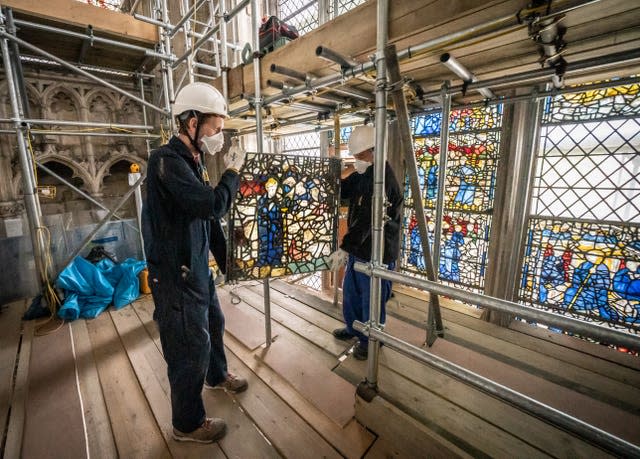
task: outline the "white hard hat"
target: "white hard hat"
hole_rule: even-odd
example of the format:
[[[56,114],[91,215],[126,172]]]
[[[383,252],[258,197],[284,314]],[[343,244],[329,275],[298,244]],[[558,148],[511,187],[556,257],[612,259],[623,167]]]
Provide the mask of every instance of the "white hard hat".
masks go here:
[[[372,148],[375,146],[375,128],[369,124],[355,127],[351,133],[348,144],[349,151],[352,156]]]
[[[227,105],[223,96],[216,88],[209,84],[200,82],[196,82],[185,85],[179,92],[172,107],[172,113],[174,117],[178,116],[185,112],[193,110],[205,114],[212,114],[227,117]]]

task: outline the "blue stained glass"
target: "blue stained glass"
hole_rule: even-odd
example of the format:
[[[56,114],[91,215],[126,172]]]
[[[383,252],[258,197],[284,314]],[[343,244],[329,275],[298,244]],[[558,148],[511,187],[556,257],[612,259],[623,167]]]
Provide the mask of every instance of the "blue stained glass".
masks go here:
[[[640,246],[640,227],[625,227],[605,224],[559,220],[530,219],[520,293],[521,300],[539,307],[555,310],[584,320],[611,323],[627,327],[640,326],[640,253],[636,247]]]
[[[442,112],[438,112],[432,114],[420,116],[414,118],[413,137],[425,137],[435,135],[440,135],[441,126],[442,122]]]
[[[453,110],[450,119],[450,130],[445,179],[445,205],[441,238],[439,274],[441,280],[475,291],[483,291],[489,236],[493,206],[502,121],[502,105]],[[440,129],[441,113],[418,116],[413,120],[414,148],[418,170],[418,177],[430,232],[434,229],[433,218],[437,200],[440,153]],[[403,269],[424,273],[425,267],[417,222],[413,210],[414,203],[407,177],[405,193],[405,214],[403,224]]]

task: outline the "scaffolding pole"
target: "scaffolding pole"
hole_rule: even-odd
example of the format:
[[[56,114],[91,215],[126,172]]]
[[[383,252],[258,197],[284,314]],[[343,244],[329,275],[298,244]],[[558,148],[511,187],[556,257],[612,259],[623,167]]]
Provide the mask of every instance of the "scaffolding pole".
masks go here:
[[[23,196],[30,232],[36,270],[38,274],[39,288],[41,292],[47,281],[47,276],[45,258],[46,245],[41,230],[42,226],[42,217],[37,192],[32,160],[31,156],[28,150],[24,130],[27,126],[21,121],[22,114],[20,108],[19,97],[15,83],[15,78],[9,52],[9,41],[10,35],[4,32],[4,22],[0,27],[2,38],[0,42],[11,107],[14,116],[13,121],[18,147],[18,157],[23,179]]]
[[[96,226],[85,238],[82,242],[64,262],[54,276],[56,279],[62,270],[76,258],[79,254],[91,241],[96,234],[101,230],[103,226],[111,220],[115,214],[126,202],[130,197],[137,190],[144,180],[146,176],[142,175],[140,177],[120,200],[116,204],[115,206]]]
[[[45,172],[49,175],[57,179],[63,184],[67,186],[80,195],[99,207],[104,210],[109,211],[110,209],[79,188],[74,185],[63,177],[56,173],[52,170],[47,167],[42,163],[40,161],[36,161],[36,165]],[[127,222],[121,217],[118,214],[114,213],[114,218],[122,221],[126,225],[137,232],[140,230]]]
[[[165,102],[165,111],[168,116],[168,125],[173,133],[176,129],[175,119],[171,113],[171,106],[174,100],[174,94],[173,67],[163,60],[161,63],[161,70],[163,78],[163,90]],[[166,28],[162,27],[159,27],[159,33],[162,38],[161,45],[161,49],[164,54],[172,54],[171,39]],[[161,14],[163,22],[169,25],[169,17],[167,4],[167,0],[157,0],[160,2],[158,14]]]
[[[446,81],[442,86],[441,94],[442,100],[442,110],[440,140],[438,168],[437,197],[435,213],[435,221],[433,249],[433,265],[436,273],[440,273],[440,252],[442,232],[442,224],[443,218],[446,187],[445,181],[448,158],[449,126],[449,121],[451,105],[451,97],[448,93],[449,84]]]
[[[164,110],[151,104],[124,90],[90,73],[55,56],[17,37],[12,36],[3,30],[0,30],[0,37],[13,41],[14,41],[20,45],[37,53],[53,61],[70,70],[79,74],[112,90],[150,108],[162,114],[166,114]]]
[[[640,447],[552,407],[489,379],[468,370],[462,367],[374,328],[370,328],[365,324],[355,321],[354,328],[368,336],[379,340],[395,350],[419,362],[427,365],[447,375],[469,384],[493,396],[510,403],[524,411],[551,423],[613,453],[618,457],[640,457]]]
[[[398,52],[398,60],[403,61],[431,51],[440,50],[444,47],[470,39],[475,39],[511,30],[516,27],[526,27],[526,23],[522,23],[521,20],[546,11],[546,6],[520,10],[519,19],[515,13],[498,18],[423,42],[415,46],[410,46],[403,50]],[[374,69],[375,63],[371,61],[367,61],[338,73],[312,79],[287,91],[274,94],[264,99],[264,105],[268,105],[281,100],[293,97],[311,90],[342,84]],[[560,1],[553,4],[556,6],[565,4],[569,5],[558,9],[543,17],[536,16],[537,20],[553,17],[568,11],[583,7],[599,0],[585,1]],[[468,84],[468,90],[486,87],[495,86],[495,82],[491,80],[480,82]],[[248,106],[232,112],[232,116],[241,114],[248,110]],[[554,69],[541,69],[547,79],[551,76],[549,72],[553,73]],[[572,62],[571,69],[576,66]]]
[[[399,283],[464,302],[515,315],[522,318],[542,323],[600,341],[634,350],[640,350],[640,335],[628,333],[623,331],[605,327],[578,319],[561,315],[502,299],[464,290],[408,275],[363,263],[355,263],[355,270],[371,276],[375,275]]]
[[[103,44],[109,46],[126,49],[143,53],[147,56],[165,60],[171,60],[172,56],[157,52],[151,49],[140,46],[100,37],[93,34],[76,32],[47,25],[16,19],[14,21],[16,25],[41,31],[51,33],[82,39],[90,42]]]
[[[411,192],[419,230],[428,280],[437,281],[436,273],[429,243],[429,237],[418,173],[418,168],[413,146],[408,109],[402,87],[402,78],[400,72],[395,45],[389,45],[385,49],[388,71],[390,78],[391,93],[394,103],[400,136],[400,146],[403,153],[407,172],[410,180]],[[440,310],[439,299],[437,295],[429,295],[426,342],[430,346],[435,342],[436,336],[443,336],[444,332]]]
[[[372,210],[372,239],[371,262],[372,266],[382,266],[384,250],[384,224],[386,196],[385,187],[385,178],[387,151],[387,78],[386,58],[384,53],[388,40],[388,22],[389,0],[377,0],[377,42],[375,58],[376,70],[376,96],[374,165]],[[379,351],[379,341],[374,337],[368,340],[367,379],[359,386],[358,391],[376,392],[377,388]],[[380,327],[381,313],[381,278],[376,276],[370,276],[370,326],[376,329]]]
[[[260,15],[258,0],[251,0],[251,4],[253,63],[255,86],[254,104],[256,115],[256,150],[260,156],[264,151],[263,138],[262,107],[262,103],[260,79],[260,60],[262,56],[260,52],[259,43],[259,26],[258,19]],[[265,323],[266,346],[269,347],[272,341],[271,318],[270,288],[268,277],[263,280]]]

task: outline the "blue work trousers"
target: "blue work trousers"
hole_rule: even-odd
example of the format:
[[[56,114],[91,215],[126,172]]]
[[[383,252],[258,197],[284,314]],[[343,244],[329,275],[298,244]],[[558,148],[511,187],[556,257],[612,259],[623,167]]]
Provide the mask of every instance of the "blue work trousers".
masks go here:
[[[346,327],[349,332],[357,336],[363,346],[367,345],[368,341],[367,337],[361,333],[353,329],[353,322],[357,320],[364,323],[368,322],[370,317],[370,277],[366,274],[355,271],[354,266],[355,262],[367,262],[351,255],[349,255],[343,283],[343,315]],[[381,279],[381,310],[380,323],[384,324],[386,321],[386,315],[385,306],[391,294],[392,282],[388,280]],[[392,270],[395,266],[394,261],[386,266]]]
[[[168,375],[171,391],[172,419],[173,426],[181,432],[188,433],[200,427],[206,417],[202,396],[203,385],[205,378],[208,384],[213,386],[225,381],[227,374],[227,364],[224,349],[223,338],[225,322],[212,278],[209,274],[209,281],[199,288],[187,280],[163,284],[162,279],[152,278],[151,287],[155,305],[154,318],[158,324],[161,343],[168,370]]]

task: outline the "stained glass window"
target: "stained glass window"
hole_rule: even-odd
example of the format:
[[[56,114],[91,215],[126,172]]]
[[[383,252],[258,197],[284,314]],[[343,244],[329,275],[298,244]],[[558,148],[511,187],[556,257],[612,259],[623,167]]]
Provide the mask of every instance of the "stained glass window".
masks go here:
[[[640,117],[640,104],[638,104],[638,97],[640,90],[640,83],[628,85],[590,90],[583,92],[570,93],[547,98],[544,105],[543,124],[549,124],[559,122],[583,122],[593,120],[609,119],[616,117]]]
[[[483,291],[490,228],[502,122],[502,105],[486,107],[452,110],[449,120],[449,133],[444,209],[441,240],[439,275],[441,280],[475,291]],[[414,146],[423,201],[427,214],[428,226],[431,232],[435,227],[433,220],[437,200],[439,165],[440,133],[442,116],[440,112],[413,118]],[[405,210],[403,230],[403,262],[405,270],[419,272],[425,271],[418,226],[413,209],[413,201],[407,179],[405,191]]]
[[[535,218],[530,220],[520,290],[521,299],[532,305],[564,313],[584,320],[640,327],[640,226],[610,225],[599,223],[575,222],[559,219],[543,219]]]
[[[640,85],[634,84],[560,95],[545,99],[540,142],[533,191],[526,249],[520,288],[520,300],[535,306],[552,309],[589,320],[608,323],[618,327],[629,327],[640,322],[638,307],[640,287],[640,241],[639,237],[640,215]]]
[[[228,276],[231,280],[246,279],[259,279],[311,272],[327,268],[327,258],[336,246],[340,163],[338,159],[288,155],[256,154],[249,153],[242,173],[240,191],[232,207],[229,232],[230,266]]]

